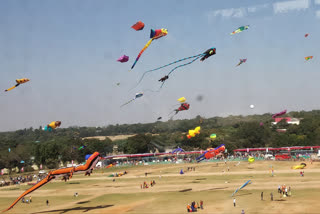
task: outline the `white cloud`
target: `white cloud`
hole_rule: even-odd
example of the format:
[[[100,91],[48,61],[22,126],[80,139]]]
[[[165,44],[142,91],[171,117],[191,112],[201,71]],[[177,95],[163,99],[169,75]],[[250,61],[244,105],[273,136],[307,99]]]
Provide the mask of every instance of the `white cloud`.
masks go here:
[[[304,10],[309,8],[309,0],[296,0],[292,1],[278,2],[273,4],[274,13],[286,13],[293,10]]]
[[[320,0],[315,0],[314,3],[318,5],[320,5]]]
[[[260,5],[249,7],[248,6],[248,11],[249,13],[253,13],[257,12],[262,9],[266,8],[270,5],[266,4],[262,4],[264,5]]]
[[[210,18],[220,16],[226,18],[232,17],[235,18],[240,18],[245,16],[246,14],[246,9],[244,8],[230,8],[228,9],[216,10],[208,13],[208,17]]]
[[[317,11],[316,12],[316,17],[320,19],[320,10],[319,10]]]

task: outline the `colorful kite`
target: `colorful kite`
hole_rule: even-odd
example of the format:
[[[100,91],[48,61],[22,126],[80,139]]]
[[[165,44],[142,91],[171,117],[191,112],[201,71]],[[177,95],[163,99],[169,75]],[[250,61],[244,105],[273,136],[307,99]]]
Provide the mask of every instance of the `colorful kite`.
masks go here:
[[[131,26],[131,28],[132,28],[137,31],[143,30],[145,25],[144,24],[143,22],[139,21],[138,22]]]
[[[229,34],[232,35],[233,35],[241,32],[248,29],[249,27],[249,25],[245,25],[247,26],[242,26],[240,27],[236,30]]]
[[[44,131],[50,131],[48,132],[53,131],[51,130],[58,128],[56,127],[60,127],[61,123],[61,121],[54,121],[52,122],[43,128]]]
[[[16,83],[18,83],[16,85],[10,88],[5,90],[5,92],[9,91],[19,86],[19,85],[27,82],[31,80],[30,79],[24,78],[20,79],[16,79]]]
[[[182,103],[186,102],[186,98],[184,97],[182,97],[177,100],[181,103]]]
[[[249,184],[253,183],[250,181],[252,180],[248,180],[248,181],[244,183],[241,187],[236,189],[235,191],[231,196],[231,197],[235,194],[240,190]]]
[[[313,56],[309,56],[305,57],[305,60],[307,61],[313,58]]]
[[[293,166],[292,169],[304,169],[307,165],[305,163],[301,163],[300,165]]]
[[[171,152],[172,154],[177,153],[177,154],[181,152],[184,152],[184,150],[179,147]]]
[[[142,97],[143,95],[142,91],[141,93],[136,93],[135,98],[132,99],[120,106],[121,107],[122,107],[128,104],[138,98]]]
[[[284,110],[280,112],[273,115],[272,116],[273,119],[279,116],[286,114],[287,110]]]
[[[225,151],[225,146],[226,145],[222,144],[221,145],[215,148],[208,148],[206,152],[205,150],[205,153],[200,156],[196,158],[197,162],[203,161],[203,160],[212,158],[220,154]]]
[[[83,145],[77,149],[80,150],[86,148],[88,146]]]
[[[246,62],[248,60],[246,59],[240,59],[240,61],[236,66],[242,65],[241,64]]]
[[[116,60],[122,63],[127,62],[129,60],[129,56],[124,55],[122,56]]]
[[[186,60],[192,59],[194,59],[189,62],[175,67],[164,77],[159,80],[160,81],[162,82],[162,86],[164,84],[165,80],[167,80],[168,79],[170,74],[175,70],[181,67],[188,65],[192,63],[200,58],[200,61],[203,61],[211,56],[216,54],[216,48],[213,47],[207,50],[203,53],[193,56],[181,59],[178,60],[160,67],[144,72],[137,85],[141,84],[140,83],[143,79],[146,74],[169,66],[174,64],[179,63]]]
[[[200,132],[201,127],[199,126],[197,127],[193,130],[189,130],[187,137],[189,139],[196,136],[196,135],[201,133]]]
[[[254,157],[250,156],[248,158],[248,162],[251,163],[253,163],[255,161]]]
[[[191,104],[186,103],[182,103],[179,108],[174,110],[175,112],[176,115],[179,111],[184,111],[189,109],[190,105]]]
[[[100,158],[100,154],[96,151],[93,155],[92,154],[88,160],[87,160],[85,165],[83,165],[76,167],[71,167],[63,168],[55,170],[49,172],[47,176],[36,184],[27,190],[16,199],[10,207],[3,211],[4,212],[9,210],[15,206],[19,201],[19,200],[27,195],[32,192],[54,179],[60,176],[63,176],[63,180],[67,181],[68,180],[72,177],[74,173],[79,172],[85,172],[85,175],[89,175],[92,173],[93,169],[96,165]]]
[[[158,39],[162,37],[167,35],[168,32],[167,29],[161,28],[163,29],[157,29],[155,30],[151,29],[150,38],[150,39],[140,52],[137,57],[134,63],[131,68],[132,70],[135,66],[135,65],[144,51],[146,50],[153,40]]]
[[[210,139],[212,140],[215,140],[216,138],[216,133],[215,135],[214,133],[210,135]]]

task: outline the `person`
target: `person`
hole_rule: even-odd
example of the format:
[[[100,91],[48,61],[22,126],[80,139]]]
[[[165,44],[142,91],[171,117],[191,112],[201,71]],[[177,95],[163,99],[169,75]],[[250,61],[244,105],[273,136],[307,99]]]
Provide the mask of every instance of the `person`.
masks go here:
[[[273,201],[273,193],[270,193],[271,201]]]
[[[145,177],[147,177],[147,172],[145,172]]]
[[[22,203],[25,203],[25,198],[23,196],[22,201]]]
[[[190,204],[187,205],[187,210],[188,212],[192,212]]]
[[[46,205],[49,206],[49,202],[50,201],[46,200]]]
[[[245,214],[245,211],[243,210],[242,209],[241,214]]]
[[[203,202],[204,201],[200,200],[200,208],[203,209]]]
[[[261,200],[263,200],[263,192],[261,192]]]
[[[229,170],[229,165],[227,168],[228,172]]]
[[[281,193],[281,188],[279,184],[278,189],[278,193]]]
[[[31,204],[32,201],[32,197],[30,195],[29,200]]]
[[[236,206],[236,199],[234,197],[233,202],[235,208]]]

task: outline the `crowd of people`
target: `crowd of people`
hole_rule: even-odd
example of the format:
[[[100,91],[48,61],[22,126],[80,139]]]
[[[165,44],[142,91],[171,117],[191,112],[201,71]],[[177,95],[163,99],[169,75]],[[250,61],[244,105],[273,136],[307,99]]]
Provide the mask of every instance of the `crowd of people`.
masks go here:
[[[148,185],[148,184],[145,180],[144,183],[140,185],[141,189],[145,189],[150,187],[150,188],[154,186],[156,184],[155,180],[151,180],[153,181],[150,181],[150,185]]]
[[[22,175],[14,177],[11,177],[10,175],[9,180],[11,181],[6,181],[3,177],[2,180],[0,183],[0,187],[14,185],[20,185],[18,184],[29,182],[36,181],[36,183],[43,179],[46,175],[47,174],[37,174],[39,175],[33,174],[35,175],[28,175],[22,176]]]
[[[201,199],[199,203],[197,203],[194,201],[187,205],[187,212],[197,212],[198,209],[203,209],[203,202]]]
[[[281,194],[282,197],[287,197],[291,196],[291,188],[289,185],[288,189],[285,184],[280,186],[278,186],[278,193]]]

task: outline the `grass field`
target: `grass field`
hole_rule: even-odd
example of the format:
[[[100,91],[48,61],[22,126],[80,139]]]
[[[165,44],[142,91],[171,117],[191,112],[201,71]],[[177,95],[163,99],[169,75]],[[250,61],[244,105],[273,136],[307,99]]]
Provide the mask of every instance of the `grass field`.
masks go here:
[[[242,209],[247,213],[320,213],[319,193],[320,187],[320,163],[314,162],[313,164],[307,163],[308,167],[304,168],[305,176],[301,177],[298,170],[292,170],[291,166],[300,164],[300,162],[257,161],[251,165],[244,161],[236,167],[237,162],[217,163],[183,164],[140,166],[126,168],[128,174],[118,178],[113,182],[109,175],[113,172],[124,172],[123,168],[113,168],[101,170],[96,170],[89,178],[82,175],[76,175],[67,182],[55,180],[44,186],[31,194],[33,203],[29,204],[19,202],[14,208],[6,213],[127,213],[187,213],[186,205],[192,201],[204,200],[204,210],[198,210],[198,213],[235,213],[240,214]],[[0,209],[4,211],[28,186],[20,185],[0,188]],[[292,188],[292,197],[281,198],[277,191],[277,187],[284,184]],[[231,193],[249,179],[253,182],[235,195],[237,206],[233,208],[233,199]],[[151,180],[156,180],[156,186],[146,189],[141,189],[140,185],[146,180],[149,184]],[[270,173],[270,164],[274,167],[275,173],[273,178]],[[194,171],[187,171],[188,166],[196,167]],[[75,199],[72,195],[77,191],[80,196]],[[271,191],[274,196],[274,201],[269,200]],[[260,193],[264,191],[264,201],[260,197]],[[179,175],[181,169],[186,170],[185,174]],[[45,203],[48,198],[49,206]],[[228,166],[231,171],[226,171]],[[147,178],[144,173],[148,172]]]

